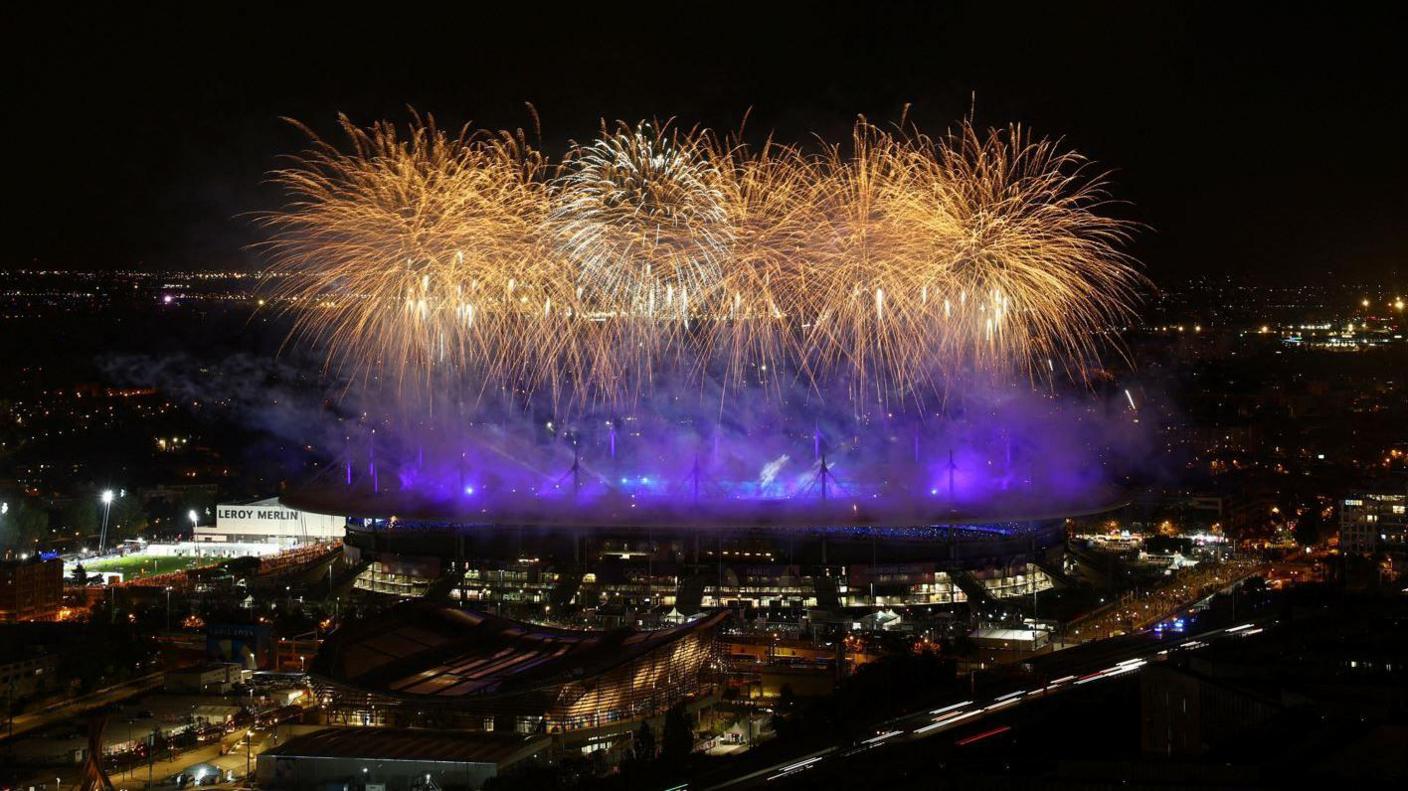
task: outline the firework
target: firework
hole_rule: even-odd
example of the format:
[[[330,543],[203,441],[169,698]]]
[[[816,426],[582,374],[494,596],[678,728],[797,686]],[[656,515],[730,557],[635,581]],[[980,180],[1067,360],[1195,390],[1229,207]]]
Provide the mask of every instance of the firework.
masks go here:
[[[675,383],[718,379],[734,390],[794,378],[825,393],[843,385],[856,402],[923,401],[966,375],[1017,370],[1034,379],[1065,371],[1078,378],[1096,361],[1109,329],[1127,316],[1141,279],[1121,251],[1127,226],[1100,213],[1105,192],[1081,158],[1016,128],[981,133],[968,123],[937,139],[910,128],[887,130],[860,121],[847,145],[823,145],[817,153],[769,141],[757,149],[698,130],[684,132],[656,124],[617,125],[552,165],[517,133],[447,133],[419,120],[402,136],[388,123],[361,129],[342,119],[350,145],[340,149],[313,136],[312,149],[272,177],[292,196],[284,209],[266,217],[274,266],[285,273],[279,303],[299,309],[297,332],[328,347],[330,361],[365,379],[387,376],[402,385],[493,389],[524,396],[545,388],[561,403],[614,402],[638,397],[663,378]]]
[[[828,373],[849,371],[857,397],[895,395],[922,397],[967,372],[1020,368],[1033,377],[1052,370],[1041,362],[1059,360],[1068,372],[1081,376],[1096,359],[1103,331],[1127,316],[1140,279],[1129,260],[1119,251],[1127,230],[1124,223],[1095,212],[1104,200],[1101,179],[1085,177],[1083,160],[1045,140],[1034,141],[1019,127],[979,134],[969,123],[937,141],[913,130],[892,134],[863,122],[857,125],[850,148],[830,147],[816,199],[831,221],[807,262],[814,327],[804,346]]]
[[[578,278],[591,299],[613,315],[659,319],[689,320],[692,300],[707,299],[718,285],[732,239],[719,171],[707,158],[700,134],[675,133],[647,124],[622,128],[570,153],[554,185],[555,199],[550,219],[563,250],[578,267]]]
[[[576,345],[571,356],[574,379],[609,399],[617,390],[636,395],[662,364],[679,364],[692,319],[718,288],[728,262],[732,237],[719,171],[707,156],[706,136],[696,132],[681,132],[664,125],[642,123],[603,131],[601,138],[571,151],[551,183],[552,205],[547,232],[570,267],[564,276],[576,285],[574,296],[578,308],[593,324],[573,328],[570,337]]]
[[[766,376],[770,370],[781,376],[790,366],[806,374],[807,356],[801,344],[810,306],[806,302],[806,263],[817,255],[814,245],[825,218],[813,195],[817,184],[824,178],[816,162],[803,156],[797,149],[769,142],[755,151],[741,144],[712,144],[709,154],[720,176],[732,239],[728,261],[717,288],[702,303],[701,356],[729,386],[740,387],[777,380]]]

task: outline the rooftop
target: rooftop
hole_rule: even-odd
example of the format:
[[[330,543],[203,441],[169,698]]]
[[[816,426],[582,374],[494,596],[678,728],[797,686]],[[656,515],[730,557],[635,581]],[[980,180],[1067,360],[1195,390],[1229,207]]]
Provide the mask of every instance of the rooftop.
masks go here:
[[[1103,513],[1125,504],[1128,496],[1115,486],[1061,493],[1041,490],[1004,492],[1001,497],[971,497],[955,504],[933,496],[903,495],[880,497],[847,496],[799,498],[691,498],[678,496],[639,496],[613,491],[588,498],[519,496],[447,500],[412,491],[375,492],[335,485],[309,486],[284,493],[278,501],[287,508],[317,514],[455,525],[530,525],[574,528],[609,527],[614,529],[663,527],[758,528],[803,528],[821,525],[848,526],[982,525],[999,522],[1026,522]]]
[[[590,677],[635,659],[699,630],[714,628],[729,616],[720,611],[674,627],[651,631],[575,631],[522,623],[487,614],[414,601],[365,622],[341,629],[328,638],[312,667],[312,673],[331,681],[398,697],[460,698],[465,696],[525,692]]]

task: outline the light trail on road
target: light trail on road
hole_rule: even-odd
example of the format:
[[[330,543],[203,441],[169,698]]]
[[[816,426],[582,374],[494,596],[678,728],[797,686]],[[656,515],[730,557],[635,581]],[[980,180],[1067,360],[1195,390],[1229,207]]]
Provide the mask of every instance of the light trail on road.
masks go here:
[[[1036,688],[1014,690],[989,698],[985,705],[969,709],[978,703],[977,699],[965,700],[924,712],[891,720],[872,736],[858,741],[849,749],[841,749],[839,745],[798,759],[794,759],[709,787],[715,789],[745,785],[765,775],[768,781],[785,779],[817,767],[837,752],[842,758],[873,750],[929,738],[992,715],[1013,711],[1022,704],[1102,680],[1121,677],[1140,671],[1154,658],[1166,656],[1173,650],[1194,650],[1210,645],[1213,640],[1235,637],[1243,638],[1262,633],[1266,627],[1250,622],[1227,628],[1217,628],[1186,637],[1171,646],[1165,642],[1139,646],[1130,650],[1131,654],[1103,668],[1063,675]],[[1002,725],[986,731],[961,737],[953,742],[957,746],[965,746],[1011,730],[1011,725]]]

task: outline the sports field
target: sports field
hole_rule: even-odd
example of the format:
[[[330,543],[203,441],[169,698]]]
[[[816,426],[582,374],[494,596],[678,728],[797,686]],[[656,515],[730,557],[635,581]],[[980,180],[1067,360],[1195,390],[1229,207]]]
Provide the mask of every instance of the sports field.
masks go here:
[[[110,558],[82,563],[87,572],[119,572],[123,574],[123,579],[128,580],[187,569],[202,565],[209,565],[213,562],[207,558],[200,559],[192,557],[154,556],[138,553],[116,558]]]

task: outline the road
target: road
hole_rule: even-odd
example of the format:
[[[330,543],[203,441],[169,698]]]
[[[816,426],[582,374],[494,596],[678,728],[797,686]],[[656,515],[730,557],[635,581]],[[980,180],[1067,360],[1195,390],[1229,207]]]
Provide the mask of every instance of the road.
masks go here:
[[[131,773],[120,780],[116,775],[111,778],[118,789],[172,788],[176,785],[170,782],[171,778],[197,764],[206,763],[213,765],[223,774],[227,772],[238,778],[245,778],[247,765],[252,769],[259,754],[272,745],[272,736],[266,732],[256,732],[247,754],[243,740],[239,742],[227,753],[221,756],[219,744],[181,753],[171,760],[158,762],[148,770],[145,765],[134,767]],[[151,785],[146,784],[149,775],[153,781]]]
[[[275,745],[273,732],[268,730],[256,731],[247,755],[243,740],[233,744],[225,755],[221,755],[221,743],[217,742],[178,753],[172,758],[157,761],[149,766],[144,763],[135,764],[129,768],[109,772],[109,777],[117,791],[135,791],[139,789],[174,789],[178,786],[172,781],[175,776],[198,764],[211,764],[223,774],[230,773],[239,781],[246,777],[246,765],[252,770],[259,754]],[[80,780],[77,767],[65,767],[57,772],[50,770],[38,770],[21,787],[32,787],[46,791],[53,788],[69,789],[75,787]],[[216,786],[202,786],[213,788],[230,788],[231,783],[223,783]],[[56,786],[49,780],[59,780]]]
[[[790,780],[811,775],[824,778],[827,765],[870,750],[883,749],[891,745],[938,738],[961,728],[953,743],[961,747],[1011,730],[993,719],[1027,703],[1058,695],[1085,685],[1138,672],[1151,661],[1176,651],[1195,651],[1216,641],[1245,639],[1257,635],[1271,622],[1266,615],[1228,627],[1210,629],[1178,638],[1153,639],[1152,634],[1130,635],[1128,639],[1090,645],[1089,652],[1078,647],[1039,658],[1038,677],[1047,679],[1031,687],[1006,690],[999,694],[977,695],[930,710],[912,713],[883,723],[872,736],[852,743],[838,743],[792,756],[771,765],[732,777],[715,778],[699,787],[706,789],[743,789],[777,780]]]
[[[1066,639],[1071,642],[1091,642],[1145,629],[1215,592],[1226,589],[1255,574],[1263,573],[1266,564],[1258,560],[1243,560],[1239,559],[1184,571],[1168,584],[1149,591],[1142,595],[1120,603],[1092,618],[1072,622],[1065,630]]]
[[[21,714],[14,717],[12,723],[0,736],[0,740],[49,726],[54,723],[76,717],[88,711],[110,705],[144,693],[162,685],[163,673],[157,673],[119,684],[55,705],[40,711]]]
[[[232,743],[228,735],[222,742],[228,746],[228,752],[221,754],[221,742],[180,753],[170,760],[157,762],[150,769],[145,765],[134,766],[130,773],[113,773],[112,779],[118,791],[125,789],[166,789],[176,787],[170,781],[176,775],[198,764],[207,763],[217,768],[222,775],[228,774],[240,780],[247,778],[247,768],[252,774],[259,755],[282,741],[278,737],[279,732],[277,726],[254,729],[248,746],[242,737]],[[150,775],[153,784],[147,785],[147,779]],[[119,774],[125,779],[119,782]],[[228,787],[227,783],[219,787]]]

